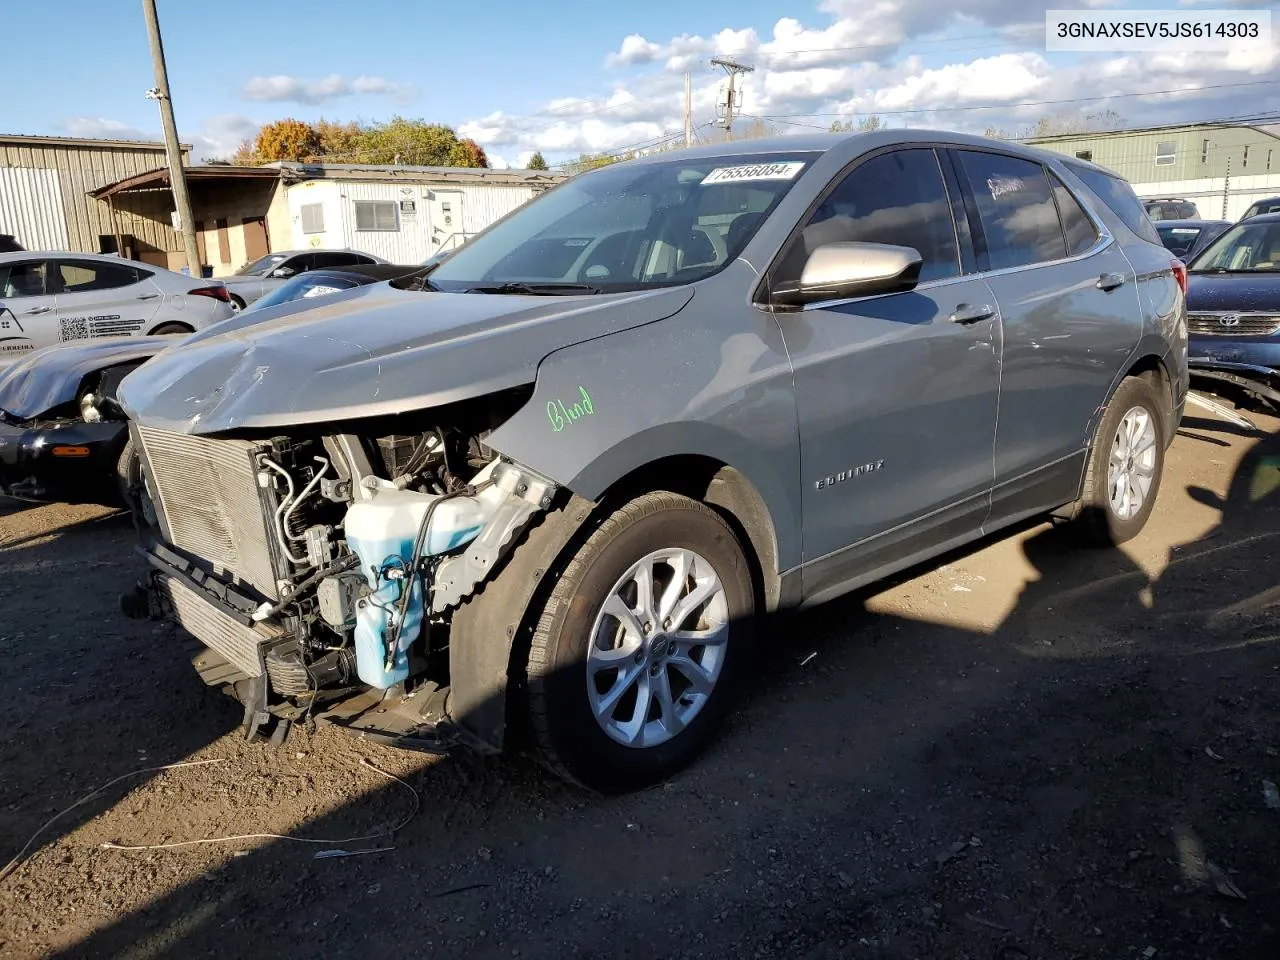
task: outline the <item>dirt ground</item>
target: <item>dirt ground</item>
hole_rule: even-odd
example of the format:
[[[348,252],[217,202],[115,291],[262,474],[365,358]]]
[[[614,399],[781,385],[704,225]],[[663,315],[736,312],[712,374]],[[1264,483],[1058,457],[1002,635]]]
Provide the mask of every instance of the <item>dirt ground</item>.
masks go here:
[[[0,862],[7,861],[43,823],[98,786],[146,768],[201,758],[219,763],[132,775],[52,823],[19,870],[0,881],[0,957],[510,957],[1065,958],[1280,958],[1280,813],[1264,796],[1264,780],[1280,784],[1280,578],[1275,570],[1280,437],[1259,438],[1191,412],[1171,452],[1160,501],[1147,532],[1120,552],[1078,552],[1043,524],[807,614],[766,636],[751,689],[710,755],[671,783],[626,798],[600,799],[561,785],[525,759],[435,758],[376,747],[334,730],[292,735],[280,749],[240,739],[238,707],[202,685],[169,628],[123,619],[116,600],[138,572],[130,523],[94,507],[0,505]],[[139,852],[103,848],[265,833],[324,841],[245,840]],[[364,762],[402,778],[421,796],[421,811],[389,841],[354,842],[409,818],[415,798]],[[348,858],[314,858],[317,850],[395,848]]]

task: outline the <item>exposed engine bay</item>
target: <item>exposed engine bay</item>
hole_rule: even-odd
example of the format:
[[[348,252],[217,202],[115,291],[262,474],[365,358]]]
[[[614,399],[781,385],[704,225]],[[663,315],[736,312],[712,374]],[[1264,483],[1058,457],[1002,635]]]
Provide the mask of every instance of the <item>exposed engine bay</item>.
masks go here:
[[[225,688],[243,703],[251,736],[272,721],[327,720],[398,741],[416,737],[430,749],[434,729],[447,716],[449,627],[453,613],[498,566],[535,515],[550,508],[558,488],[551,481],[498,455],[483,444],[490,425],[482,415],[461,424],[422,423],[416,432],[229,440],[198,438],[134,427],[149,499],[155,508],[161,540],[145,550],[152,568],[150,580],[126,612],[172,617],[206,646],[193,661],[207,683]]]

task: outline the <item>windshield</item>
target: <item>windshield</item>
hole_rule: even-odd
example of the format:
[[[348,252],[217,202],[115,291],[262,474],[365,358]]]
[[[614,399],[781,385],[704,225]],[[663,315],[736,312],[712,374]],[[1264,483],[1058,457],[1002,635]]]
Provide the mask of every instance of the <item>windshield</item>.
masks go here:
[[[312,272],[299,275],[253,303],[244,312],[249,312],[296,300],[324,296],[362,285],[356,279],[336,277]]]
[[[1164,246],[1177,256],[1183,257],[1191,250],[1202,231],[1202,228],[1180,227],[1171,227],[1157,224],[1157,231]]]
[[[1262,223],[1240,223],[1228,230],[1195,259],[1189,268],[1191,272],[1280,272],[1280,220]]]
[[[578,175],[522,207],[448,256],[430,274],[431,287],[444,291],[476,290],[499,293],[552,293],[615,292],[689,283],[711,276],[735,259],[766,217],[813,160],[813,154],[777,153],[760,155],[668,160],[656,163],[624,164]]]
[[[235,275],[240,276],[262,276],[281,263],[287,258],[282,254],[270,254],[240,268]]]

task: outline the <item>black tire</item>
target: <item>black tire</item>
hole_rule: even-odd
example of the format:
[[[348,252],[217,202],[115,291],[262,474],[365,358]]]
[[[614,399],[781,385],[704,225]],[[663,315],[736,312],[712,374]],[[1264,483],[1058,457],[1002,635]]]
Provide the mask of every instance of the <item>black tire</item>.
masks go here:
[[[121,503],[130,511],[136,528],[140,531],[153,532],[156,527],[156,518],[154,508],[149,499],[142,471],[141,459],[130,435],[117,462],[116,470],[117,492]]]
[[[1076,504],[1072,525],[1074,533],[1085,546],[1113,548],[1135,537],[1144,527],[1153,509],[1160,489],[1166,449],[1169,439],[1170,403],[1158,381],[1149,376],[1131,376],[1122,381],[1103,414],[1091,446],[1080,500]],[[1108,475],[1110,458],[1120,425],[1127,413],[1136,406],[1145,410],[1155,426],[1154,469],[1151,486],[1139,510],[1131,517],[1121,518],[1111,503]]]
[[[165,323],[151,331],[151,335],[186,335],[194,332],[194,328],[182,323],[173,322],[175,323]]]
[[[229,296],[234,312],[238,312],[243,311],[246,307],[246,303],[243,298],[235,294],[230,294]]]
[[[543,762],[564,779],[604,793],[627,792],[663,780],[691,762],[707,747],[729,707],[750,647],[754,610],[751,570],[743,549],[730,526],[710,508],[692,499],[665,492],[643,494],[612,513],[565,564],[533,630],[528,666],[528,701],[532,731]],[[723,587],[728,630],[720,672],[704,704],[681,731],[655,747],[631,747],[612,739],[595,718],[589,699],[586,663],[592,628],[610,592],[633,565],[649,554],[668,549],[688,549],[708,561]]]

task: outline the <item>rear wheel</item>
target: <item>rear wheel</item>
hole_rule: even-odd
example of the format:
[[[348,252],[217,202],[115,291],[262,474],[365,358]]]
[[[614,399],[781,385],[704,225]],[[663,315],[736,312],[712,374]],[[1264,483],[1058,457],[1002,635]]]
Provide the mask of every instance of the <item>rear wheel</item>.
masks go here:
[[[238,295],[234,294],[230,294],[230,302],[233,313],[238,313],[246,308],[246,302]]]
[[[754,603],[748,560],[732,529],[715,512],[699,502],[669,493],[651,493],[635,499],[612,514],[566,564],[536,624],[529,658],[529,704],[533,730],[544,761],[565,778],[604,792],[630,791],[660,780],[688,764],[706,748],[726,711],[750,640]]]
[[[194,332],[194,329],[188,325],[181,323],[165,323],[153,330],[151,335],[186,335]]]
[[[1154,507],[1162,477],[1169,421],[1169,403],[1151,377],[1135,376],[1124,380],[1106,408],[1090,451],[1083,490],[1074,521],[1075,530],[1088,545],[1111,547],[1131,539],[1143,529]]]

